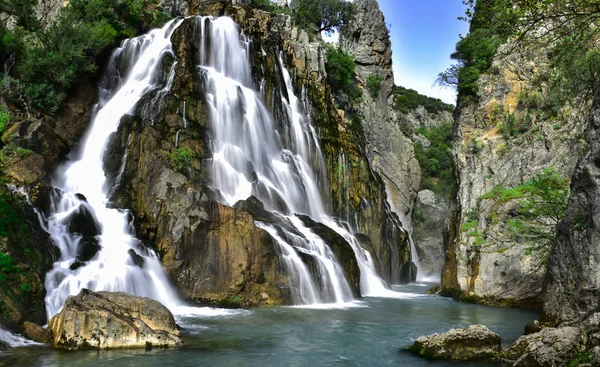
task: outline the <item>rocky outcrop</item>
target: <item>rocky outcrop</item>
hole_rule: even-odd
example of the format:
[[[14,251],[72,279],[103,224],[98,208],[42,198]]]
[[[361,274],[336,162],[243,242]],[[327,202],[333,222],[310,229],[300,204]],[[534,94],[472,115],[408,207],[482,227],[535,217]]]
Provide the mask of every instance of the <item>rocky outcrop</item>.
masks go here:
[[[407,350],[416,354],[424,358],[431,359],[458,360],[462,361],[471,360],[492,360],[500,357],[501,353],[501,339],[499,335],[491,331],[482,325],[472,325],[467,328],[452,329],[442,334],[434,334],[418,338]]]
[[[27,321],[23,323],[23,335],[30,339],[40,343],[48,344],[52,343],[52,333],[50,329],[44,328],[36,324]]]
[[[394,101],[392,90],[394,84],[391,44],[384,17],[376,0],[358,0],[354,2],[356,10],[356,16],[353,22],[340,33],[340,46],[354,56],[357,64],[356,70],[362,86],[364,87],[369,76],[381,76],[380,90],[374,97],[364,88],[362,100],[357,110],[365,136],[365,148],[373,169],[381,175],[386,185],[392,209],[398,214],[405,225],[410,225],[410,216],[420,183],[420,167],[415,158],[411,142],[400,130],[398,116],[392,108]]]
[[[61,312],[52,318],[49,323],[49,327],[52,331],[54,347],[68,350],[91,349],[126,348],[172,347],[181,345],[180,333],[171,312],[159,302],[148,298],[132,296],[121,292],[93,292],[83,288],[78,295],[67,298]]]
[[[579,161],[572,177],[570,197],[564,220],[558,225],[557,236],[548,263],[548,269],[544,286],[544,313],[543,320],[556,324],[566,321],[580,320],[590,313],[597,311],[600,306],[600,250],[598,218],[600,197],[600,91],[597,90],[587,123],[586,140],[590,149]]]
[[[448,205],[444,200],[435,195],[435,193],[429,190],[421,190],[418,195],[413,214],[413,231],[412,236],[419,259],[420,271],[419,276],[425,277],[438,278],[441,274],[445,258],[443,244],[443,232],[445,231],[450,212]]]
[[[214,303],[230,306],[252,306],[290,304],[289,279],[278,262],[275,244],[267,233],[254,225],[255,214],[220,204],[218,195],[201,184],[207,183],[210,172],[207,113],[199,79],[194,75],[198,50],[193,35],[193,19],[188,19],[176,30],[172,38],[177,59],[172,93],[162,96],[148,95],[140,102],[135,115],[124,120],[105,159],[111,177],[115,178],[122,157],[127,150],[127,160],[121,188],[114,196],[120,206],[133,209],[140,238],[157,249],[167,270],[185,297],[201,302]],[[274,116],[284,113],[281,106],[273,102],[280,100],[282,77],[277,63],[278,49],[283,47],[285,60],[294,66],[299,90],[303,84],[313,105],[310,110],[317,125],[329,129],[323,135],[323,149],[328,162],[326,174],[334,195],[324,195],[333,198],[327,205],[337,214],[347,219],[360,215],[358,229],[370,239],[368,249],[373,251],[385,278],[396,283],[410,279],[410,251],[406,235],[400,228],[399,219],[392,214],[386,201],[384,185],[372,172],[356,135],[343,129],[349,123],[332,107],[331,96],[324,82],[324,51],[318,43],[302,43],[307,33],[292,29],[289,17],[272,15],[265,12],[220,2],[205,1],[200,4],[191,3],[190,9],[205,14],[228,15],[241,25],[245,34],[253,38],[253,50],[264,50],[270,57],[263,57],[261,51],[251,53],[255,83],[263,80],[267,104]],[[347,266],[347,274],[355,292],[359,295],[357,262],[350,260],[347,242],[332,249]],[[184,168],[172,166],[172,158],[178,148],[191,150],[193,157]],[[351,159],[347,173],[339,174],[338,157],[345,151]],[[182,129],[182,111],[186,111],[187,129]],[[164,78],[173,60],[166,60]],[[351,203],[344,199],[346,194],[351,195]],[[175,147],[176,134],[179,146]]]
[[[537,247],[510,236],[509,222],[518,214],[519,198],[484,196],[498,186],[510,189],[523,184],[547,168],[552,168],[564,177],[570,177],[582,148],[581,134],[588,105],[587,101],[575,101],[562,107],[552,116],[542,110],[540,106],[546,99],[548,91],[532,83],[546,66],[543,54],[537,49],[513,48],[511,44],[502,46],[488,74],[481,76],[478,82],[479,91],[476,99],[468,97],[460,98],[455,123],[456,144],[454,150],[458,191],[450,225],[449,239],[446,245],[446,263],[442,277],[443,293],[463,299],[490,304],[514,306],[540,307],[542,287],[550,245]],[[555,224],[548,220],[544,231],[551,232]]]
[[[596,366],[600,361],[600,313],[594,313],[577,323],[565,323],[555,328],[546,327],[537,332],[522,336],[503,354],[506,360],[514,361],[514,366],[526,367],[576,366],[585,365]]]

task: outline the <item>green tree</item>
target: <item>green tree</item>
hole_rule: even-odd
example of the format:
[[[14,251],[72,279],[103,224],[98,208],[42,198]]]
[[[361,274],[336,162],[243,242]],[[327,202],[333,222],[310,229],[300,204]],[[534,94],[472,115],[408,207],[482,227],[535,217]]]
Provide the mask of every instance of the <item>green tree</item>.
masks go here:
[[[323,31],[329,34],[336,30],[340,31],[343,26],[349,23],[353,19],[355,11],[352,3],[341,0],[292,0],[290,7],[293,18],[296,24],[305,29],[311,30],[314,29],[319,33]]]
[[[343,94],[347,96],[348,100],[352,101],[356,101],[360,99],[362,94],[356,83],[356,74],[355,70],[356,66],[353,56],[339,49],[332,49],[328,54],[326,67],[327,71],[329,84],[332,88],[335,94]]]
[[[366,86],[369,91],[370,95],[374,98],[377,98],[381,87],[382,77],[377,73],[368,76],[366,82]]]

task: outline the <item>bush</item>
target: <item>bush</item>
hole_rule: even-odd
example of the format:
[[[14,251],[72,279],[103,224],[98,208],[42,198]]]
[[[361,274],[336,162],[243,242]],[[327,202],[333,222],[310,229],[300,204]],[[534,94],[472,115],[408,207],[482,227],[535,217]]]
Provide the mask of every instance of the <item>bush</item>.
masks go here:
[[[170,154],[171,165],[174,169],[178,171],[182,171],[191,165],[193,158],[193,150],[186,148],[180,147],[175,151]]]
[[[4,106],[0,106],[0,137],[7,128],[11,117],[10,110]]]
[[[514,241],[528,246],[529,252],[536,251],[540,253],[540,265],[546,262],[553,241],[556,235],[556,226],[565,215],[569,194],[569,180],[564,178],[552,168],[548,168],[523,184],[513,188],[505,188],[499,185],[491,191],[481,196],[478,200],[493,200],[496,205],[502,205],[517,199],[519,204],[516,215],[507,220],[507,232],[510,238]]]
[[[356,75],[355,71],[356,65],[353,57],[348,53],[335,49],[330,51],[328,55],[326,68],[327,70],[329,83],[335,94],[345,94],[350,101],[358,101],[361,97],[362,93],[356,84]]]
[[[60,12],[56,20],[46,28],[28,21],[18,22],[24,26],[9,31],[0,27],[1,42],[0,47],[0,56],[6,57],[8,53],[16,52],[18,62],[15,66],[26,97],[38,109],[48,114],[55,114],[78,76],[85,73],[92,74],[97,71],[97,59],[109,46],[114,45],[121,39],[134,36],[144,30],[144,18],[153,17],[153,22],[157,18],[143,10],[144,0],[72,0]],[[21,0],[11,0],[3,3],[8,12],[16,17],[25,19],[28,12],[33,13],[32,5],[37,1]]]
[[[521,117],[518,117],[514,114],[510,114],[506,117],[504,121],[498,125],[498,129],[502,136],[507,140],[512,137],[516,137],[529,131],[533,123],[533,119],[528,113],[524,113]]]
[[[375,73],[377,74],[372,74],[367,77],[366,84],[367,89],[368,89],[370,94],[372,98],[377,98],[381,87],[382,78],[379,74]]]

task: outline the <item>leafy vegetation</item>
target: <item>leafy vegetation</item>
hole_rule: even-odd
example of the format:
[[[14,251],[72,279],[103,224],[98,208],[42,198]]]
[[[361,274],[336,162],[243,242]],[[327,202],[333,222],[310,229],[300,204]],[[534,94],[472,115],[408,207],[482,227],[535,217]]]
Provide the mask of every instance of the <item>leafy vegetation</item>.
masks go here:
[[[528,252],[540,251],[542,263],[546,262],[552,242],[556,235],[556,226],[565,214],[569,192],[569,180],[564,178],[552,168],[548,168],[520,186],[507,189],[499,185],[491,191],[481,196],[478,200],[493,200],[497,206],[518,199],[519,205],[514,215],[507,220],[509,237],[514,241],[528,246]]]
[[[372,98],[377,98],[381,87],[382,77],[377,73],[368,76],[366,82],[366,86]]]
[[[7,128],[9,123],[10,122],[11,114],[7,107],[4,106],[0,106],[0,137]]]
[[[415,90],[406,88],[399,86],[394,86],[393,90],[395,102],[393,108],[403,113],[408,113],[416,109],[420,106],[423,106],[427,112],[434,114],[445,111],[450,112],[454,111],[454,106],[443,102],[439,99],[430,97],[420,94]]]
[[[171,165],[174,169],[178,171],[182,171],[191,165],[193,158],[193,150],[186,148],[180,147],[175,151],[170,154]]]
[[[480,75],[489,71],[492,59],[500,46],[510,37],[515,37],[516,41],[510,51],[522,46],[540,46],[546,49],[551,45],[548,53],[549,67],[541,73],[539,84],[545,85],[549,95],[545,103],[549,109],[558,110],[574,96],[588,96],[597,86],[597,77],[600,66],[600,53],[594,43],[599,33],[598,22],[600,15],[597,0],[520,1],[502,0],[491,0],[485,1],[463,0],[468,7],[466,15],[463,19],[471,22],[470,33],[458,42],[452,57],[458,63],[438,75],[437,84],[444,86],[456,87],[461,96],[475,96],[478,90],[477,81]]]
[[[586,352],[579,352],[576,354],[574,359],[570,362],[569,361],[568,367],[575,367],[586,364],[593,365],[594,365],[595,359],[593,355],[588,351]]]
[[[324,32],[330,34],[336,31],[340,31],[343,26],[349,23],[353,19],[355,11],[353,4],[342,0],[293,0],[290,4],[291,13],[295,24],[311,33],[316,32],[317,33]]]
[[[452,153],[451,149],[453,136],[452,124],[447,124],[431,129],[425,129],[422,125],[417,131],[426,138],[432,145],[426,149],[420,141],[414,143],[415,156],[418,161],[421,168],[421,189],[429,189],[444,198],[449,199],[455,187],[455,183],[452,173]]]
[[[8,0],[1,3],[0,9],[16,17],[18,26],[10,31],[0,24],[0,56],[3,60],[14,53],[16,62],[11,74],[18,79],[18,88],[22,89],[26,101],[42,112],[51,115],[57,112],[62,102],[70,91],[77,77],[83,74],[94,74],[98,69],[97,60],[109,46],[115,46],[120,39],[131,37],[143,31],[144,23],[151,23],[159,18],[164,20],[164,13],[151,14],[143,10],[144,0],[72,0],[61,10],[56,20],[46,27],[36,19],[33,7],[37,1],[27,0]]]
[[[356,74],[355,70],[356,66],[353,56],[339,49],[333,49],[328,52],[326,68],[328,76],[329,84],[332,88],[335,95],[345,94],[350,102],[354,102],[359,101],[362,95],[361,90],[357,87],[356,80]]]

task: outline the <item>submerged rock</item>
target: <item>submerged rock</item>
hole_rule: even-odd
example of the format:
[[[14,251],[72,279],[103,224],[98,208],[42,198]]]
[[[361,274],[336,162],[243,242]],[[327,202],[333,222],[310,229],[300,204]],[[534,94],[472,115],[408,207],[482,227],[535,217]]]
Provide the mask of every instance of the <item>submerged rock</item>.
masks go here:
[[[52,331],[54,347],[67,350],[90,349],[125,348],[174,347],[182,344],[179,331],[172,314],[167,308],[158,302],[149,298],[133,296],[122,292],[93,292],[84,288],[77,296],[71,296],[67,299],[61,312],[52,318],[49,323],[49,327]]]
[[[499,335],[491,331],[486,327],[482,325],[472,325],[467,328],[453,329],[445,333],[439,334],[434,334],[418,338],[407,350],[427,359],[472,360],[484,360],[495,359],[499,357],[501,353],[501,339]]]

